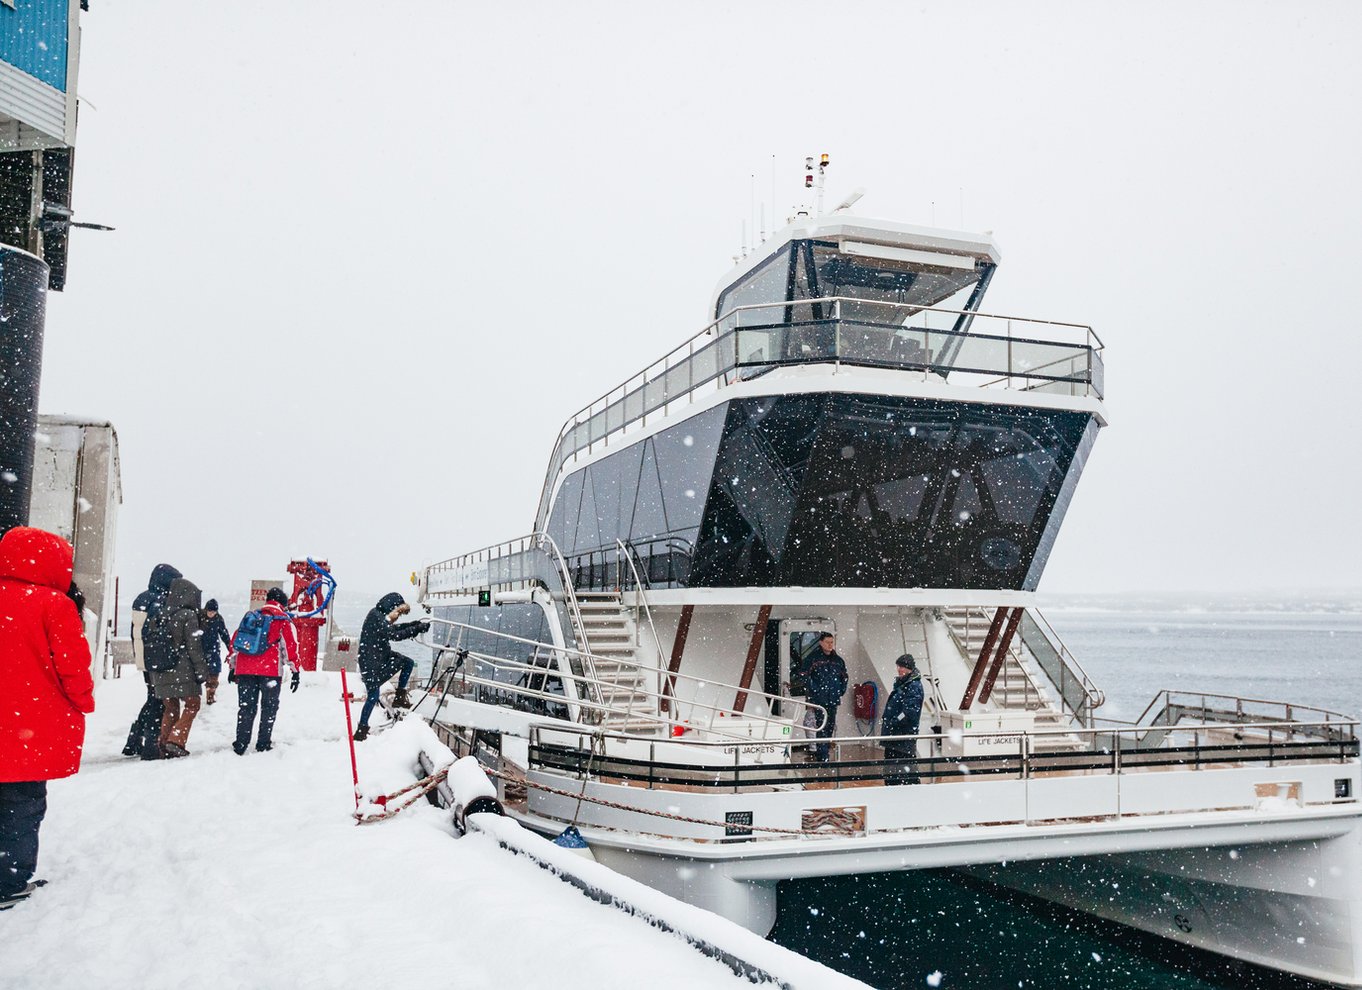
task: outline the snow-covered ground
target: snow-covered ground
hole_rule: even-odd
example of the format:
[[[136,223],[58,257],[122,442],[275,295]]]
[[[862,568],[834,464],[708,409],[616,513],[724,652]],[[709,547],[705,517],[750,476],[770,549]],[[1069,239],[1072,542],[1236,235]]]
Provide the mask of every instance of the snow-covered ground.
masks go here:
[[[725,967],[645,923],[593,902],[523,858],[504,852],[485,834],[454,840],[447,813],[421,802],[388,823],[356,827],[343,711],[337,675],[306,673],[298,694],[284,693],[272,752],[236,756],[230,749],[235,717],[235,688],[224,682],[217,705],[203,708],[189,739],[190,758],[146,763],[120,756],[128,725],[144,697],[141,677],[133,673],[98,685],[80,774],[51,784],[37,875],[50,881],[30,901],[0,915],[0,985],[10,990],[78,988],[287,988],[388,986],[611,988],[751,987]],[[368,748],[375,775],[384,773],[381,735],[359,746],[361,780]]]

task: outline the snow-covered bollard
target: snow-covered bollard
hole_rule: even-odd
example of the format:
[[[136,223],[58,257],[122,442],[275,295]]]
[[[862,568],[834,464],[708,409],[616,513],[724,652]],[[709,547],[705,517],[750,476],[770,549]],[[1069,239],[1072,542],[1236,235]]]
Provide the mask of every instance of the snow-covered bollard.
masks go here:
[[[447,780],[454,796],[454,825],[461,835],[467,832],[466,820],[470,815],[483,813],[504,816],[504,809],[497,797],[495,787],[488,778],[475,758],[469,755],[456,761],[449,769]]]

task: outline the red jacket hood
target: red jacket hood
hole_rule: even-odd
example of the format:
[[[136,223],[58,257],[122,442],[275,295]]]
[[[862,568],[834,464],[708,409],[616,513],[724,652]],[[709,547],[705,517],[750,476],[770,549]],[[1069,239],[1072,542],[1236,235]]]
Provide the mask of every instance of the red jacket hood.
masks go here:
[[[16,527],[6,532],[0,540],[0,579],[8,578],[51,588],[65,594],[71,585],[73,570],[73,548],[66,540],[52,533],[29,527]]]

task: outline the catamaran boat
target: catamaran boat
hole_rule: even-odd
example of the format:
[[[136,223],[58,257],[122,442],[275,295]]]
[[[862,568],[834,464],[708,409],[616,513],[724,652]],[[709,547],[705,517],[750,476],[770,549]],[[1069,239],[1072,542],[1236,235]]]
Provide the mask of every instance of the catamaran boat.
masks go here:
[[[600,862],[764,934],[774,924],[780,880],[949,867],[1182,943],[1330,983],[1362,987],[1362,868],[1357,721],[1334,712],[1278,702],[1162,690],[1135,723],[1101,719],[1102,693],[1036,607],[1036,589],[1092,445],[1105,422],[1102,342],[1089,326],[985,313],[981,307],[1001,257],[991,237],[834,214],[798,216],[719,281],[707,325],[671,353],[569,418],[554,444],[531,534],[422,568],[416,580],[433,622],[432,723],[458,754],[475,754],[496,777],[508,814],[546,836],[575,826]],[[915,767],[921,786],[901,786],[903,762],[887,758],[876,717],[904,652],[915,657],[926,692]],[[833,633],[853,686],[838,709],[823,709],[802,694],[805,670],[823,632]],[[809,739],[835,718],[827,761],[817,759]]]

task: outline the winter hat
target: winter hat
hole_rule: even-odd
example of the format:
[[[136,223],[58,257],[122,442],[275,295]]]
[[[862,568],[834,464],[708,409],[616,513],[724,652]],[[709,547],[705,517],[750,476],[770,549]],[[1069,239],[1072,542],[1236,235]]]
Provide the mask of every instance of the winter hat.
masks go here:
[[[267,602],[273,602],[281,606],[286,606],[288,602],[288,598],[281,588],[273,587],[267,593],[266,598]]]
[[[903,654],[896,660],[896,665],[901,668],[905,668],[911,670],[916,670],[916,663],[914,657],[910,654]]]
[[[209,599],[203,608],[207,611],[218,611],[219,609],[218,603],[216,599]]]

